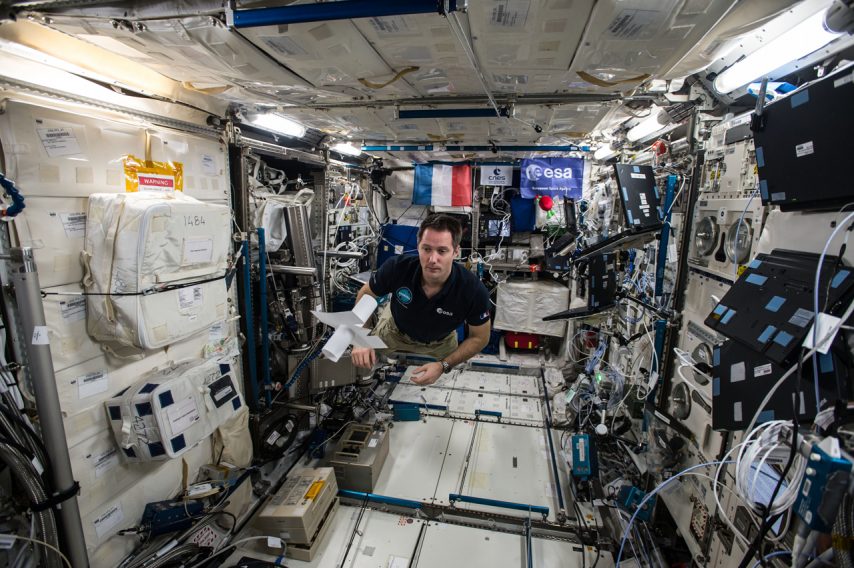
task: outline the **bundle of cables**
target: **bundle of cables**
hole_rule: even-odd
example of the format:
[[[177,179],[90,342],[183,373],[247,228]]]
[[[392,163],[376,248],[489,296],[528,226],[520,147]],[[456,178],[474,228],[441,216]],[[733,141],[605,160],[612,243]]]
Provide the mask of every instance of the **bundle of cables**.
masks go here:
[[[59,551],[59,537],[54,510],[63,500],[77,494],[77,486],[58,495],[50,482],[51,463],[46,449],[34,428],[20,411],[4,377],[0,400],[0,460],[8,469],[16,489],[15,504],[27,510],[31,523],[28,531],[30,536],[3,535],[40,545],[32,551],[22,550],[23,558],[39,557],[42,566],[57,567],[69,562]],[[15,565],[16,560],[10,560],[10,565]]]
[[[772,502],[768,502],[768,495],[780,480],[779,475],[769,464],[776,463],[785,463],[791,451],[791,421],[776,420],[761,424],[749,433],[739,451],[736,461],[736,491],[757,515],[774,517],[789,510],[794,504],[808,461],[797,452],[788,476],[783,480],[783,484]]]

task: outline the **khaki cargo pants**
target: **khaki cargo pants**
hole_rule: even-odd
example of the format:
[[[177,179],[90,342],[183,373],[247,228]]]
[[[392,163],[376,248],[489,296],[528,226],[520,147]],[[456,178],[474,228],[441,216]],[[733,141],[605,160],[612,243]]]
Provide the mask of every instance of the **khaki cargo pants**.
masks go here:
[[[442,359],[448,356],[456,350],[458,346],[457,333],[455,329],[444,338],[430,343],[423,343],[415,341],[399,330],[392,317],[390,305],[386,305],[380,315],[378,322],[374,328],[373,335],[380,337],[389,348],[376,351],[378,355],[386,355],[391,352],[412,353],[427,355],[437,359]]]

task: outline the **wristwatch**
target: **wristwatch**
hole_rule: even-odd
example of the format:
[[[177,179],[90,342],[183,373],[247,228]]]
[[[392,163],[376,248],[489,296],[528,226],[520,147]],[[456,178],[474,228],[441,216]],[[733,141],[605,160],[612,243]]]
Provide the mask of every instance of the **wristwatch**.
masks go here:
[[[445,360],[443,359],[438,362],[442,365],[443,373],[444,374],[448,373],[451,370],[452,366]]]

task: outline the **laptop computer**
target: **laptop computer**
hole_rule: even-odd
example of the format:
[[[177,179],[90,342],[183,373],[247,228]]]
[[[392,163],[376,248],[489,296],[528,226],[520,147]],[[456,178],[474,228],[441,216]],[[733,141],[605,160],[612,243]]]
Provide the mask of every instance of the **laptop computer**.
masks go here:
[[[625,229],[586,248],[574,258],[575,262],[589,258],[594,255],[612,251],[636,241],[646,239],[650,233],[658,232],[663,226],[659,191],[654,178],[653,167],[627,164],[614,164],[616,181],[619,189],[618,193],[622,206],[625,224]]]
[[[614,307],[616,304],[617,274],[614,266],[615,256],[610,254],[600,254],[589,259],[587,281],[588,299],[587,306],[580,308],[573,308],[541,318],[544,321],[548,321],[588,317],[602,312]]]

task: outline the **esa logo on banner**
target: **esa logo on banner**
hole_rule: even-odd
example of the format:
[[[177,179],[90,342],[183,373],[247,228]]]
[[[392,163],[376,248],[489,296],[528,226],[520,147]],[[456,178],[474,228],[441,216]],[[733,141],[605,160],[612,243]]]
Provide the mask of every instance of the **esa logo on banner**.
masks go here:
[[[540,195],[576,199],[581,198],[584,172],[584,160],[580,158],[543,158],[539,159],[526,159],[521,162],[521,197],[526,198],[534,198]]]
[[[512,185],[513,173],[513,166],[509,165],[485,165],[480,167],[480,185],[489,186],[508,186]]]

